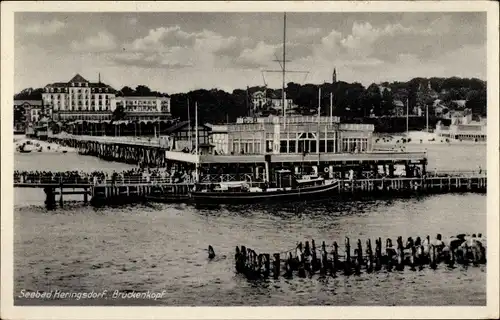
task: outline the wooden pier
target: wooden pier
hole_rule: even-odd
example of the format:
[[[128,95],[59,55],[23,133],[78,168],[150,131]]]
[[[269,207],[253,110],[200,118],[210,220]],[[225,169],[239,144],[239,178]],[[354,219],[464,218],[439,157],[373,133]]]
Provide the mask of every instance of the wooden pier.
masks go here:
[[[189,192],[194,187],[194,183],[176,183],[169,179],[162,179],[151,181],[139,180],[116,181],[108,180],[96,183],[78,181],[74,182],[15,182],[13,187],[24,188],[42,188],[46,194],[46,208],[54,208],[56,204],[56,196],[59,196],[59,205],[63,206],[64,195],[82,194],[84,203],[90,202],[95,205],[112,204],[123,204],[146,201],[171,202],[189,202]],[[487,187],[487,180],[486,173],[472,174],[437,175],[425,177],[413,178],[400,177],[396,178],[368,179],[338,180],[338,188],[332,192],[331,198],[342,200],[349,199],[375,198],[389,196],[393,197],[406,196],[464,192],[486,193]],[[253,182],[256,186],[260,182]]]
[[[295,276],[302,278],[311,277],[316,274],[335,277],[340,274],[347,276],[361,274],[362,272],[371,273],[383,270],[390,271],[403,271],[406,267],[412,271],[421,270],[425,267],[436,269],[440,263],[452,269],[456,264],[477,266],[486,263],[486,249],[479,234],[477,239],[474,234],[472,240],[464,239],[464,234],[451,239],[449,245],[445,245],[441,240],[441,235],[438,235],[439,242],[431,241],[428,235],[423,241],[419,236],[415,239],[409,238],[404,245],[402,237],[398,237],[394,245],[391,239],[386,239],[384,249],[382,238],[375,239],[373,248],[371,239],[366,240],[364,248],[361,239],[351,246],[349,237],[345,237],[344,248],[342,253],[336,241],[328,249],[324,240],[320,247],[316,247],[315,241],[300,243],[293,249],[271,255],[267,253],[258,254],[255,250],[244,246],[236,247],[235,254],[235,271],[252,280],[271,277],[277,279],[281,276],[290,279]]]

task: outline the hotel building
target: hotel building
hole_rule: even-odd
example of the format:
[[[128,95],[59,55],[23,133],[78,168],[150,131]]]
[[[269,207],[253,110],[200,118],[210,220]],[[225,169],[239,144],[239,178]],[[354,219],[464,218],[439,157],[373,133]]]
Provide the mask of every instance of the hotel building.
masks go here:
[[[42,95],[44,105],[52,109],[53,115],[53,119],[61,121],[68,120],[110,120],[112,115],[111,106],[111,99],[115,97],[116,91],[111,87],[99,81],[95,83],[90,82],[77,73],[69,82],[61,82],[49,84],[45,87],[45,91]]]

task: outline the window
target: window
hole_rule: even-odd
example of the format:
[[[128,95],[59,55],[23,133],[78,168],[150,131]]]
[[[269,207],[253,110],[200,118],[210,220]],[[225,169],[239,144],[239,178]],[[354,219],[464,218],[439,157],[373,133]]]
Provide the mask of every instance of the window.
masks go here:
[[[304,140],[299,140],[298,143],[298,153],[304,153],[302,152],[307,151],[306,145],[306,141]]]
[[[267,140],[266,143],[266,152],[272,152],[273,150],[273,140]]]
[[[326,147],[325,144],[326,144],[324,140],[320,140],[319,143],[319,151],[320,153],[324,153],[326,148],[324,147]]]
[[[281,140],[280,143],[280,153],[285,153],[289,152],[287,150],[287,140]]]
[[[296,153],[296,141],[294,140],[290,140],[289,143],[289,153]]]
[[[311,153],[315,153],[317,150],[317,142],[313,140],[310,140],[310,148],[309,152]]]
[[[326,152],[335,152],[335,141],[333,140],[327,140],[327,145]]]

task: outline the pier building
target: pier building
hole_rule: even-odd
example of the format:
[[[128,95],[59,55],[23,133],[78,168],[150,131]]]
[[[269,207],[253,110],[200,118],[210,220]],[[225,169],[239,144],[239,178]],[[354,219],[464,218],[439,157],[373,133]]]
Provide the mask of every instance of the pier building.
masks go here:
[[[198,168],[200,181],[206,182],[224,179],[233,180],[244,178],[254,181],[271,181],[278,170],[287,169],[299,174],[322,174],[332,177],[345,177],[351,169],[359,176],[372,177],[382,170],[388,174],[393,174],[397,165],[403,166],[409,177],[414,176],[415,172],[424,173],[427,160],[424,152],[374,152],[373,147],[373,136],[374,126],[369,124],[354,124],[340,123],[337,117],[293,117],[271,116],[259,118],[240,118],[237,122],[211,128],[210,137],[210,148],[201,152],[188,154],[172,150],[165,151],[167,165],[187,170]]]
[[[210,135],[209,143],[213,146],[214,153],[223,154],[229,154],[229,145],[228,124],[224,125],[210,125],[211,130]]]
[[[196,137],[198,140],[199,154],[207,153],[212,151],[212,147],[210,143],[210,133],[211,129],[210,126],[201,124],[197,127],[194,121],[187,121],[182,121],[172,126],[165,131],[165,134],[169,136],[171,149],[175,152],[180,151],[186,151],[191,152],[194,150],[196,143]]]

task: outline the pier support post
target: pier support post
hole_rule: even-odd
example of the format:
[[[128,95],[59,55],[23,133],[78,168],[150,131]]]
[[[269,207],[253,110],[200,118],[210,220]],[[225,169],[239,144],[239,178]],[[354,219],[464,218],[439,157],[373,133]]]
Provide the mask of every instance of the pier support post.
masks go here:
[[[63,184],[61,180],[60,185],[60,193],[59,204],[62,209],[63,206]]]
[[[367,256],[367,272],[370,273],[373,271],[373,253],[372,248],[371,241],[372,240],[368,239],[366,244],[367,246],[366,252]]]
[[[405,257],[404,254],[404,250],[402,238],[400,235],[397,240],[397,253],[398,257],[397,264],[397,270],[400,271],[404,270],[404,261]]]
[[[278,253],[276,253],[272,256],[274,256],[273,265],[273,277],[274,279],[278,279],[280,275],[280,267],[281,263],[280,258],[280,254]]]
[[[265,258],[264,265],[264,277],[269,277],[270,271],[270,254],[266,254],[268,253],[264,254],[264,260]]]
[[[344,273],[347,275],[349,275],[351,270],[351,265],[350,267],[351,262],[350,249],[350,242],[348,237],[345,237],[345,254],[344,269]]]
[[[313,273],[318,270],[319,270],[319,266],[317,256],[316,248],[315,244],[315,240],[313,238],[312,241],[312,246],[311,250],[312,260],[312,264],[311,269]]]
[[[332,272],[332,276],[335,277],[336,273],[336,272],[339,268],[339,259],[338,250],[338,246],[337,242],[334,242],[333,244],[334,248],[332,253],[333,255]]]
[[[357,245],[357,249],[356,266],[356,273],[359,274],[361,273],[361,267],[363,264],[363,254],[361,241],[362,240],[358,239]]]
[[[56,204],[55,198],[54,189],[50,187],[43,188],[46,195],[45,205],[48,210],[52,210],[55,208]]]
[[[437,268],[436,253],[436,248],[432,243],[429,248],[430,262],[430,266],[432,269],[436,269]]]
[[[386,267],[388,271],[391,271],[392,269],[393,257],[394,253],[394,249],[392,245],[392,241],[391,239],[387,239],[386,242],[386,251],[387,263]]]
[[[239,247],[237,246],[236,245],[235,254],[235,268],[238,273],[240,273],[242,272],[242,268],[241,264],[242,260],[242,255]]]
[[[326,274],[328,269],[329,269],[328,262],[328,258],[326,249],[326,245],[324,241],[322,242],[321,251],[321,274],[325,275]]]
[[[88,188],[84,188],[84,203],[87,204],[88,202]]]

